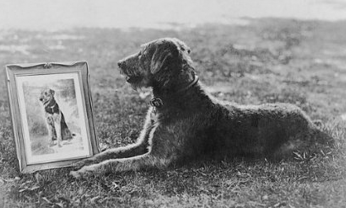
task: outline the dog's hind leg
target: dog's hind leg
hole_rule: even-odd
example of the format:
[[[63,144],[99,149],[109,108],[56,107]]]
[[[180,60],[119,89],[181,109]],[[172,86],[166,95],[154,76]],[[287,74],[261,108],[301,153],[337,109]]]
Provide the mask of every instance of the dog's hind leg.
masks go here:
[[[65,121],[65,118],[63,113],[61,111],[61,123],[60,121],[61,129],[61,135],[62,141],[67,140],[73,139],[72,138],[72,134],[67,125]]]

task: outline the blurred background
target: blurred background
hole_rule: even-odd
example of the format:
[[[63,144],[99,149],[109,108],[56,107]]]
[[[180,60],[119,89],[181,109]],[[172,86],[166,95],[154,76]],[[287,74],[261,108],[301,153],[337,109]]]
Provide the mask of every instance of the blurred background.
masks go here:
[[[70,29],[76,27],[126,28],[134,27],[147,28],[171,28],[190,27],[206,23],[246,24],[246,18],[261,18],[265,17],[294,18],[306,20],[316,19],[330,21],[340,20],[346,18],[346,2],[342,0],[306,0],[302,1],[298,0],[263,0],[259,1],[247,0],[238,1],[234,0],[218,0],[214,1],[202,0],[190,0],[182,2],[171,0],[150,0],[146,1],[142,0],[135,1],[119,0],[102,0],[98,1],[88,0],[76,0],[72,1],[66,0],[48,0],[44,1],[40,0],[33,0],[29,1],[17,0],[8,1],[2,0],[0,4],[1,11],[0,16],[0,28],[5,29],[55,30],[60,29]]]
[[[85,60],[89,62],[91,72],[92,92],[99,91],[100,86],[124,92],[124,86],[116,65],[117,61],[138,50],[139,45],[157,38],[166,37],[178,37],[187,43],[192,49],[192,56],[202,80],[209,85],[212,93],[244,103],[253,103],[287,101],[298,104],[313,117],[326,120],[329,114],[346,119],[346,109],[342,89],[346,81],[345,64],[346,0],[263,0],[259,1],[245,0],[240,1],[230,0],[190,0],[183,2],[168,0],[129,1],[123,0],[76,0],[72,1],[66,0],[36,0],[26,1],[18,0],[8,1],[0,0],[0,64],[40,62]],[[323,116],[314,110],[315,106],[323,111]],[[260,86],[252,86],[257,82]],[[332,88],[333,83],[338,90]],[[326,101],[331,102],[325,107]]]

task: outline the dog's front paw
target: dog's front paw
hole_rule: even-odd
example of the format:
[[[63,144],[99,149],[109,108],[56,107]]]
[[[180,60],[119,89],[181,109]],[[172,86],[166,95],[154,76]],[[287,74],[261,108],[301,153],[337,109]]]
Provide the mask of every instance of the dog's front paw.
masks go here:
[[[90,165],[94,163],[94,160],[90,159],[83,159],[85,160],[81,160],[73,164],[73,169],[76,170],[80,169],[85,166]]]
[[[74,170],[78,170],[85,166],[86,164],[83,160],[78,162],[77,162],[72,165],[72,166]]]
[[[77,179],[84,178],[86,178],[90,176],[95,175],[96,172],[96,175],[98,171],[96,171],[102,168],[102,167],[98,165],[92,165],[90,166],[85,166],[82,168],[78,170],[74,171],[70,171],[69,175],[70,174],[73,177]]]

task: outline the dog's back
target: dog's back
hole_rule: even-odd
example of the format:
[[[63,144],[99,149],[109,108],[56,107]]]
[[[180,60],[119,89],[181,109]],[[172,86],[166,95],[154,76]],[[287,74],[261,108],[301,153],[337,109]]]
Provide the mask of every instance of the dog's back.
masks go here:
[[[327,144],[331,145],[332,140],[330,136],[319,130],[318,128],[300,108],[294,105],[281,103],[276,104],[252,105],[243,106],[234,104],[225,106],[219,105],[218,123],[216,127],[213,141],[215,141],[214,148],[221,150],[222,154],[229,154],[259,157],[265,157],[275,159],[280,159],[289,155],[294,151],[305,150],[313,150],[313,148],[320,144],[324,145]],[[225,136],[230,138],[225,140],[220,138],[225,138]]]

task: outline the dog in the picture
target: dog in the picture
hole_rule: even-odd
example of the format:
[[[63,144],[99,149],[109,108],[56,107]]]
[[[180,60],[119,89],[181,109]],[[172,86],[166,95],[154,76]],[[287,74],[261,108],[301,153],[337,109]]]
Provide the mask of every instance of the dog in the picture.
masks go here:
[[[44,88],[41,92],[39,99],[42,103],[44,107],[46,122],[47,123],[50,142],[51,145],[55,145],[54,144],[55,139],[57,141],[57,145],[58,147],[62,147],[62,141],[64,140],[68,140],[72,139],[72,134],[67,125],[65,121],[65,119],[64,115],[55,99],[54,94],[55,96],[55,91],[49,88]]]
[[[152,89],[152,98],[143,128],[136,143],[123,147],[109,149],[90,158],[81,161],[75,164],[76,171],[72,171],[71,175],[77,178],[107,171],[116,172],[134,170],[151,167],[164,168],[173,163],[183,163],[196,159],[207,157],[222,158],[239,156],[243,157],[262,158],[277,160],[293,157],[293,153],[307,151],[319,151],[333,143],[332,138],[320,130],[312,120],[297,106],[285,103],[277,103],[258,105],[241,105],[219,100],[207,93],[204,86],[200,82],[190,57],[190,48],[183,42],[174,38],[163,38],[142,45],[138,53],[132,55],[118,62],[119,67],[126,80],[134,89],[146,87]]]

